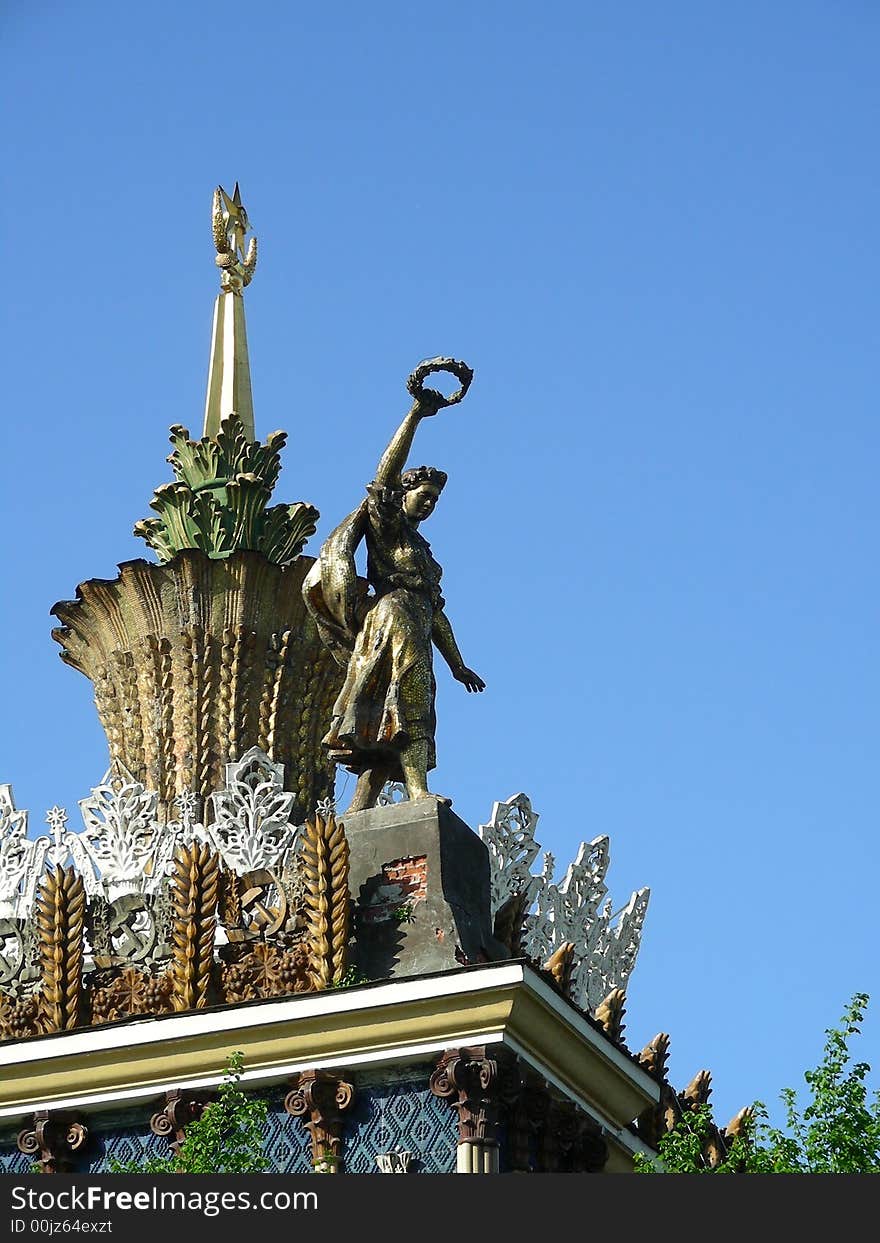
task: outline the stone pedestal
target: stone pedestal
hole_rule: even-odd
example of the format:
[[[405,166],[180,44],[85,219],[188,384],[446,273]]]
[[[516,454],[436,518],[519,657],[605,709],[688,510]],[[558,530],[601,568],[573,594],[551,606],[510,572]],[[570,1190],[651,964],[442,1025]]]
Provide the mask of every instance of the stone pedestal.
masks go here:
[[[503,945],[492,936],[489,855],[483,841],[448,806],[430,798],[366,810],[342,817],[350,849],[350,887],[355,906],[356,949],[353,966],[368,979],[410,976],[457,968],[465,964],[500,960],[510,956]]]

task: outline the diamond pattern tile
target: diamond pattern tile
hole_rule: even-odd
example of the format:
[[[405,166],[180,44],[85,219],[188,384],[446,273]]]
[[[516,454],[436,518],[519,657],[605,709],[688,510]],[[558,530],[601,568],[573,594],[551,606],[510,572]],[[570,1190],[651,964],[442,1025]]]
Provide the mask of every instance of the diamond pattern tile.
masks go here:
[[[345,1124],[345,1173],[380,1173],[375,1159],[378,1153],[404,1149],[412,1153],[410,1173],[454,1173],[457,1132],[456,1115],[447,1103],[436,1098],[427,1086],[432,1066],[411,1069],[409,1078],[394,1077],[392,1082],[382,1082],[378,1076],[356,1076],[356,1098]]]

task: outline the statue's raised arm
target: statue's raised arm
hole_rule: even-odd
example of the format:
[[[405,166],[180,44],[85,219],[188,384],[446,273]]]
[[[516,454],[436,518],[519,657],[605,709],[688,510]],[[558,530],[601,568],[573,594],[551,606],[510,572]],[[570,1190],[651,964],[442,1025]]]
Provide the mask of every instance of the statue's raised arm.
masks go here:
[[[424,361],[408,376],[407,387],[414,399],[411,407],[382,456],[376,471],[375,482],[380,487],[400,487],[400,478],[411,448],[417,426],[422,418],[433,416],[441,409],[459,403],[466,394],[473,377],[473,370],[460,360],[444,357]],[[423,387],[428,374],[446,372],[454,375],[459,381],[459,388],[448,397],[438,390]]]
[[[331,727],[323,741],[331,757],[359,776],[349,813],[373,806],[387,780],[405,782],[410,799],[428,797],[427,774],[435,765],[435,689],[431,647],[435,643],[457,680],[472,692],[485,688],[482,679],[464,665],[445,612],[440,587],[442,571],[417,527],[432,513],[448,476],[433,466],[404,470],[419,421],[463,400],[474,374],[465,363],[447,357],[422,362],[406,381],[414,402],[383,453],[366,498],[330,535],[304,585],[304,596],[321,634],[347,672],[334,708]],[[373,595],[359,598],[353,553],[362,538],[367,545],[367,576]],[[460,387],[449,396],[423,385],[429,374],[443,371],[456,376]]]

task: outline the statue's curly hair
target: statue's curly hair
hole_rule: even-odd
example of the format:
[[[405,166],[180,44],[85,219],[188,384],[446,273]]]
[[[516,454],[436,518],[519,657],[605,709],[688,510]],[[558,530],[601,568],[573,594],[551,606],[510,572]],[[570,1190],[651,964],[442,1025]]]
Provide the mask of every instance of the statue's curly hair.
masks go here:
[[[419,466],[405,471],[401,475],[401,481],[404,491],[408,491],[426,483],[431,484],[441,490],[446,484],[448,477],[447,473],[437,468],[429,466]]]

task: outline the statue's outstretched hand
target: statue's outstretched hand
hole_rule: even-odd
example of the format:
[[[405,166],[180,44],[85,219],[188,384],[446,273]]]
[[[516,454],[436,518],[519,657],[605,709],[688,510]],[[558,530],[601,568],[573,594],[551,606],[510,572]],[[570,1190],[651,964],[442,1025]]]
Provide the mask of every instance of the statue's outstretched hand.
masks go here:
[[[422,388],[415,400],[414,409],[419,418],[433,417],[448,404],[443,394],[436,390],[428,388]]]
[[[463,666],[453,673],[454,678],[462,683],[469,692],[482,692],[486,685],[482,678],[469,668]]]
[[[437,414],[439,410],[460,402],[467,392],[473,377],[473,370],[463,361],[447,357],[440,357],[424,361],[418,365],[408,378],[407,389],[415,399],[414,411],[419,418],[430,417]],[[445,372],[455,376],[459,383],[459,388],[448,397],[438,390],[424,387],[424,381],[429,375],[438,372]]]

